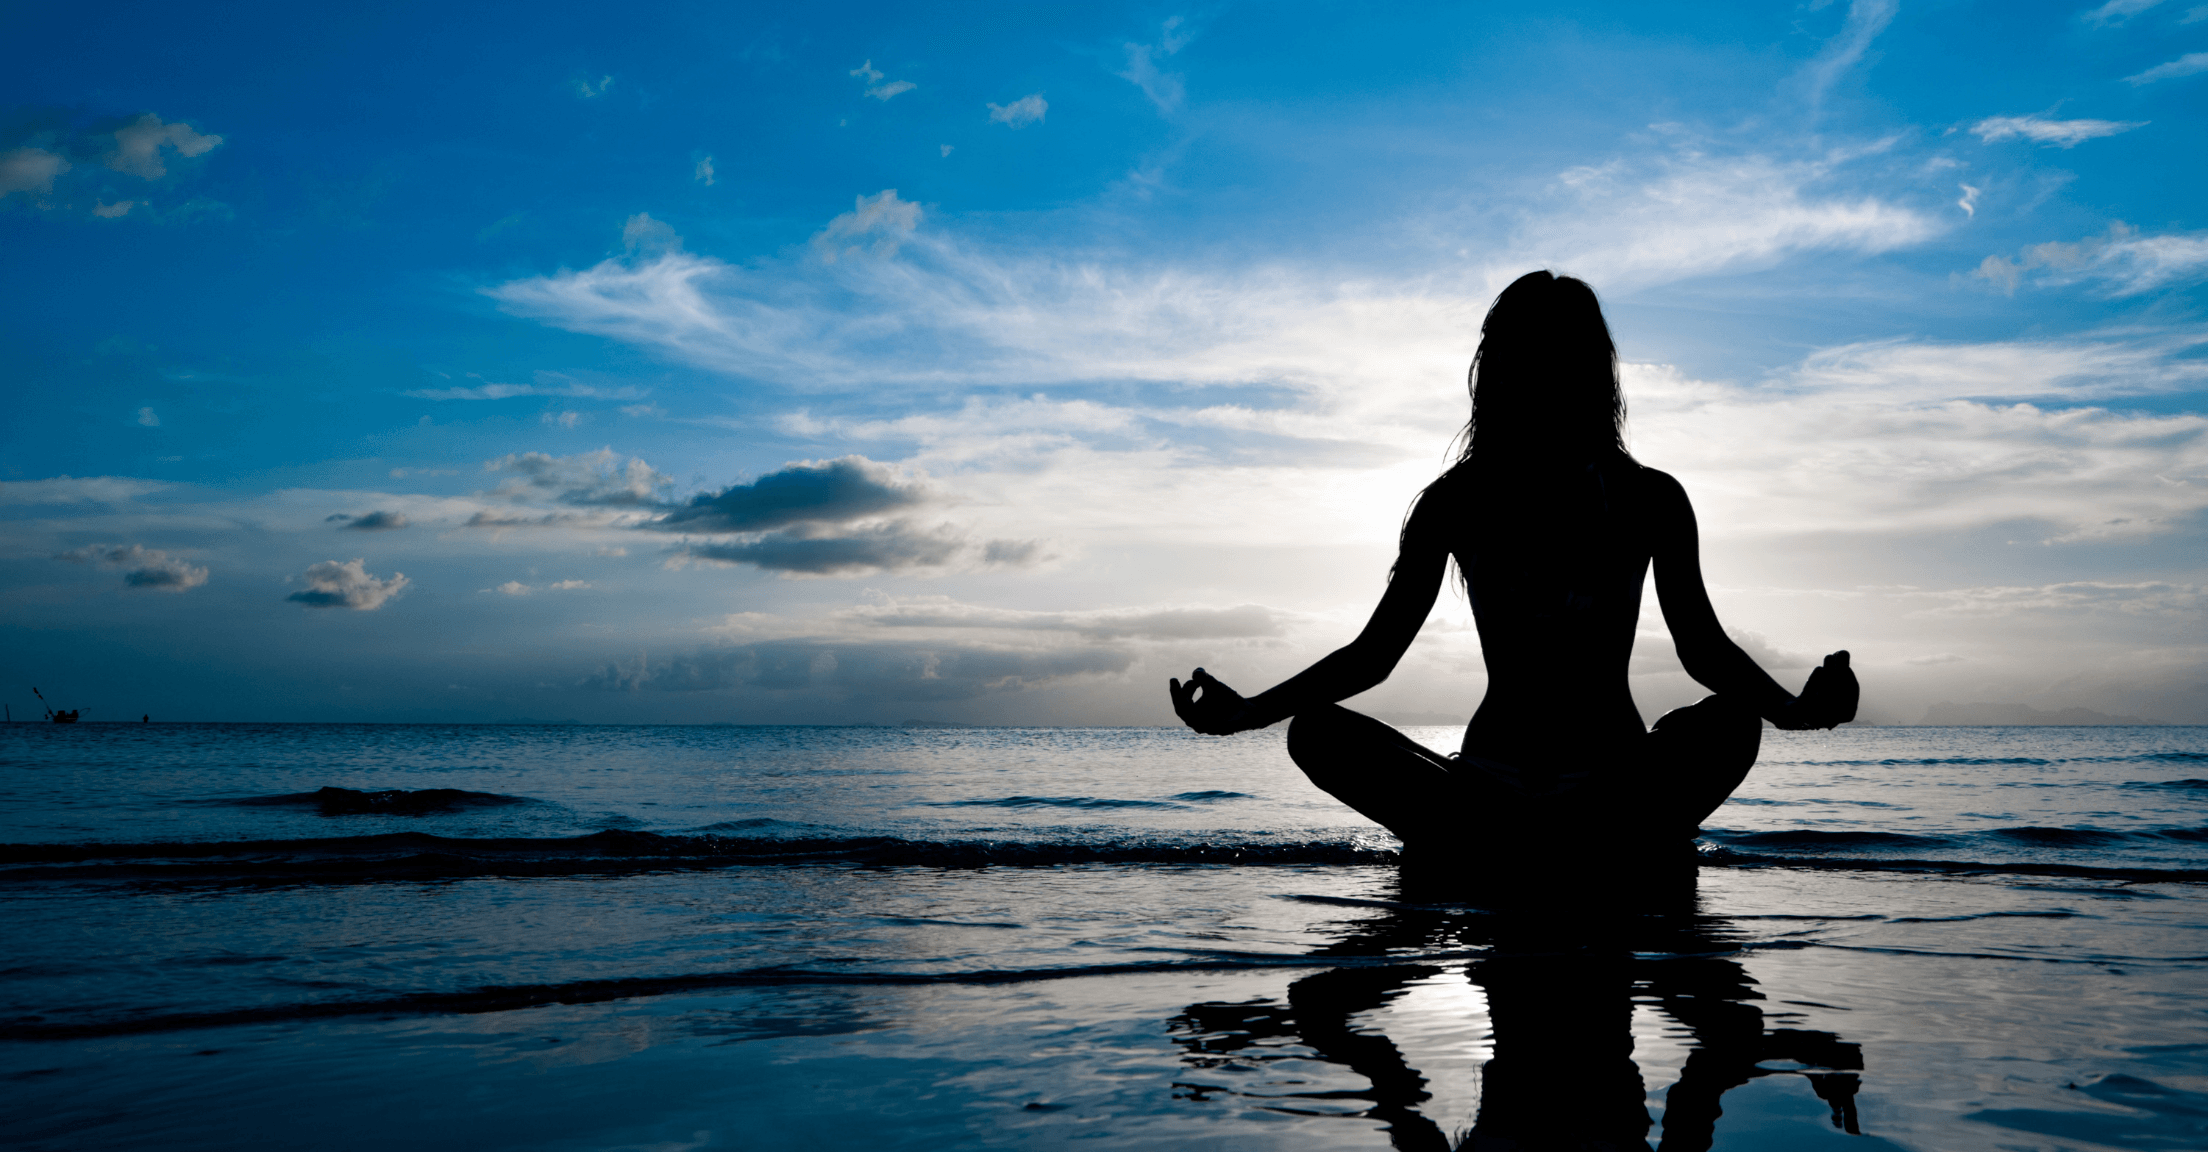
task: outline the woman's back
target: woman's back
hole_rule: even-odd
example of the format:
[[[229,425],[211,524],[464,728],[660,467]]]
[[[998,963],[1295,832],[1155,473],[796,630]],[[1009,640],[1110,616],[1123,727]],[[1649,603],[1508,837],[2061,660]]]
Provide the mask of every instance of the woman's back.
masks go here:
[[[1573,756],[1637,737],[1644,731],[1626,679],[1645,581],[1662,523],[1661,490],[1668,478],[1620,456],[1601,462],[1546,462],[1464,468],[1428,497],[1468,587],[1488,677],[1487,693],[1467,732],[1466,749],[1517,762],[1538,747],[1550,759],[1562,748]],[[1564,731],[1576,734],[1570,743],[1556,739]]]

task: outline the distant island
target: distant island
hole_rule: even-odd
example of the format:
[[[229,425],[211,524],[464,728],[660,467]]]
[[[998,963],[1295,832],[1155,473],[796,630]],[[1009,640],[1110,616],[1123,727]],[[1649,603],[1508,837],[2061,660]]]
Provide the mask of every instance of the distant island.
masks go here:
[[[2091,725],[2160,725],[2165,722],[2130,716],[2109,714],[2082,707],[2072,707],[2049,711],[2015,703],[1958,703],[1942,701],[1929,706],[1920,724],[1926,726]]]

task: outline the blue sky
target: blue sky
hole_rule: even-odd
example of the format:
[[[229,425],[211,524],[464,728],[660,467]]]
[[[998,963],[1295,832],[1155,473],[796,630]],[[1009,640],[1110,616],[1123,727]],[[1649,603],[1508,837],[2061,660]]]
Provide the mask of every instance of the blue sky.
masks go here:
[[[1719,611],[1791,683],[1818,651],[1855,650],[1870,720],[1913,722],[1936,700],[2016,702],[2208,723],[2208,642],[2201,621],[2208,444],[2202,125],[2208,105],[2208,8],[2183,1],[2021,5],[1845,1],[1821,4],[1084,7],[448,6],[20,9],[0,20],[18,55],[0,85],[0,351],[11,417],[0,429],[0,674],[110,717],[457,720],[1166,722],[1163,678],[1198,663],[1253,691],[1351,636],[1383,583],[1392,528],[1464,416],[1463,375],[1486,301],[1521,271],[1550,266],[1594,283],[1619,334],[1639,456],[1681,477],[1698,503]],[[1389,716],[1467,715],[1483,685],[1463,603],[1447,599],[1398,676],[1363,702]],[[1635,691],[1650,712],[1694,698],[1652,610],[1637,655]]]

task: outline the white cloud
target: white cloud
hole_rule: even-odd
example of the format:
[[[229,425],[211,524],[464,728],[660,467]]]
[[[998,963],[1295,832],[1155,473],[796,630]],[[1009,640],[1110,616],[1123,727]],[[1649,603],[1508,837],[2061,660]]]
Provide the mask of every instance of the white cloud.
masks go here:
[[[137,497],[170,488],[165,482],[113,476],[80,478],[64,475],[56,477],[31,481],[0,481],[0,504],[33,505],[67,505],[92,503],[115,505],[127,504]]]
[[[947,158],[954,150],[954,146],[949,144],[942,144],[940,147],[940,154],[942,158]]]
[[[915,83],[901,80],[884,83],[885,74],[873,68],[870,58],[858,68],[852,70],[847,74],[862,79],[867,85],[864,94],[885,102],[897,95],[917,88]]]
[[[560,591],[586,589],[593,587],[592,582],[576,579],[570,579],[550,583],[545,586],[547,590]]]
[[[93,217],[110,219],[125,217],[137,202],[132,200],[122,200],[112,204],[96,201],[92,213]]]
[[[1920,616],[1972,616],[2003,617],[2021,614],[2075,614],[2116,613],[2122,616],[2196,618],[2208,602],[2208,589],[2198,585],[2151,581],[2130,583],[2075,581],[2033,586],[1987,586],[1905,592],[1904,597],[1934,602],[1912,614]]]
[[[2164,80],[2194,75],[2208,70],[2208,52],[2194,52],[2125,78],[2128,83],[2137,86]]]
[[[495,593],[510,596],[527,596],[534,590],[528,585],[518,581],[509,581],[494,587],[479,590],[484,593]]]
[[[80,563],[98,563],[105,567],[126,569],[123,580],[128,587],[177,593],[206,584],[209,574],[207,568],[190,564],[165,552],[134,545],[94,545],[60,554],[58,558]]]
[[[2085,22],[2099,26],[2123,23],[2133,16],[2158,6],[2163,0],[2108,0],[2103,5],[2080,14],[2080,18]]]
[[[172,148],[183,157],[196,157],[223,143],[221,135],[200,134],[182,122],[164,124],[156,114],[148,113],[114,133],[115,146],[103,159],[114,170],[150,180],[164,177],[168,173],[161,153],[164,147]]]
[[[709,154],[697,161],[694,167],[694,180],[708,186],[713,186],[716,181],[716,176],[713,156]]]
[[[1875,253],[1909,247],[1940,233],[1942,224],[1917,210],[1876,196],[1823,193],[1861,153],[1792,160],[1760,155],[1718,155],[1688,147],[1677,152],[1568,170],[1558,177],[1558,203],[1511,245],[1515,257],[1501,263],[1516,270],[1547,265],[1568,269],[1610,292],[1713,273],[1767,266],[1790,254],[1823,250]]]
[[[1297,614],[1248,603],[1224,608],[1204,606],[1168,606],[1052,612],[1012,609],[960,602],[944,595],[884,598],[877,602],[844,610],[836,615],[839,621],[874,628],[925,629],[951,632],[973,630],[1077,634],[1089,640],[1271,639],[1281,636]]]
[[[147,427],[158,427],[160,423],[158,416],[151,407],[141,407],[136,414],[136,421],[139,425]]]
[[[609,75],[603,75],[594,83],[586,78],[578,77],[571,82],[571,87],[581,99],[595,99],[603,96],[614,82],[614,78]]]
[[[585,413],[570,410],[557,412],[547,411],[540,414],[540,423],[549,426],[555,426],[567,429],[573,429],[589,419]]]
[[[437,389],[413,389],[401,393],[411,398],[435,400],[494,400],[530,396],[617,400],[636,399],[648,394],[649,390],[631,386],[607,387],[588,385],[569,380],[555,373],[539,372],[533,384],[490,383]]]
[[[1981,194],[1982,189],[1968,184],[1960,184],[1959,187],[1964,194],[1955,203],[1970,216],[1974,218],[1976,198]]]
[[[1047,114],[1048,103],[1039,92],[1021,98],[1008,105],[988,104],[990,120],[1017,129],[1030,124],[1042,122]]]
[[[625,220],[622,235],[624,249],[631,254],[657,255],[681,250],[684,242],[671,225],[653,218],[647,213],[638,213]]]
[[[848,254],[862,241],[889,260],[731,263],[685,253],[518,280],[486,290],[512,312],[650,347],[717,370],[813,389],[896,381],[937,384],[1123,379],[1345,387],[1350,380],[1458,375],[1491,294],[1528,267],[1566,267],[1613,293],[1718,272],[1772,266],[1794,254],[1816,251],[1883,252],[1920,242],[1941,230],[1931,216],[1872,196],[1823,192],[1844,178],[1850,155],[1795,161],[1687,152],[1570,171],[1544,191],[1537,216],[1504,240],[1483,242],[1489,258],[1374,284],[1319,268],[1146,266],[1001,253],[919,225],[921,209],[888,191],[862,198],[814,238],[816,254]],[[1462,244],[1447,220],[1408,223],[1405,233],[1442,253]]]
[[[1980,121],[1968,129],[1988,144],[2017,138],[2068,149],[2087,140],[2112,136],[2145,127],[2150,122],[2114,121],[2093,119],[2051,120],[2034,115],[1991,117]]]
[[[872,196],[857,196],[854,211],[834,217],[825,228],[813,236],[811,242],[823,260],[832,263],[841,256],[857,254],[857,242],[872,239],[871,250],[877,256],[892,256],[917,227],[922,211],[918,204],[899,199],[896,189],[886,189]]]
[[[1118,74],[1136,85],[1160,111],[1169,113],[1177,109],[1185,97],[1184,81],[1182,75],[1161,72],[1152,56],[1161,50],[1153,45],[1128,43],[1125,48],[1128,65],[1126,70]]]
[[[638,457],[623,459],[607,446],[597,450],[561,458],[538,452],[511,454],[485,462],[484,471],[515,473],[518,478],[501,486],[493,495],[508,499],[549,500],[572,506],[619,508],[653,508],[660,505],[674,481]]]
[[[35,147],[20,147],[0,153],[0,197],[17,192],[50,194],[56,177],[71,170],[72,165],[58,154]]]
[[[2091,280],[2101,282],[2112,296],[2136,295],[2178,282],[2194,280],[2208,270],[2208,231],[2145,235],[2117,220],[2106,235],[2072,243],[2052,242],[2026,247],[2014,261],[1997,255],[1987,257],[1973,274],[2013,294],[2027,273],[2036,273],[2036,283],[2058,286]]]
[[[1858,63],[1876,38],[1890,24],[1898,9],[1897,0],[1851,0],[1847,17],[1841,30],[1804,69],[1812,107],[1817,107],[1839,77]]]
[[[1760,388],[1695,383],[1633,365],[1627,391],[1635,410],[1635,451],[1642,459],[1680,474],[1704,512],[1705,533],[1737,539],[1798,533],[1923,534],[2007,525],[2031,544],[2142,539],[2169,534],[2208,507],[2208,417],[1950,399],[1976,390],[2049,390],[2067,398],[2154,385],[2200,387],[2205,370],[2176,343],[2048,342],[1928,347],[1893,341],[1826,351]]]
[[[292,593],[285,599],[316,608],[345,608],[362,611],[377,610],[411,582],[403,573],[394,573],[390,578],[378,578],[366,572],[363,558],[356,558],[348,561],[324,561],[309,566],[301,578],[308,586],[306,590]]]

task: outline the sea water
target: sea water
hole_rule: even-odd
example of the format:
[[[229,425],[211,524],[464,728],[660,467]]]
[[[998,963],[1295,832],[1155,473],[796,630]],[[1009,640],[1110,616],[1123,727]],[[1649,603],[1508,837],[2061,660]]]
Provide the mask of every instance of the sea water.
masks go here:
[[[0,734],[0,1141],[23,1148],[1447,1148],[1489,1139],[1694,1148],[2203,1149],[2208,1129],[2208,728],[1866,728],[1767,734],[1759,767],[1705,828],[1682,879],[1624,866],[1508,899],[1597,851],[1562,818],[1471,886],[1432,884],[1399,865],[1393,838],[1311,787],[1287,760],[1278,731],[1215,739],[1167,729],[10,724]],[[1462,729],[1420,728],[1418,739],[1452,748]]]

